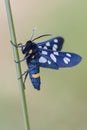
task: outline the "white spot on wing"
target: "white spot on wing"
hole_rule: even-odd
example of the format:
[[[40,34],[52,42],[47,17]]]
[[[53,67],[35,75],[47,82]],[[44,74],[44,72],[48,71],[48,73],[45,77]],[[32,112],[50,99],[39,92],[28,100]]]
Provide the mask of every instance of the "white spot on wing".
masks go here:
[[[56,56],[55,58],[54,54],[50,54],[51,59],[55,62],[56,62]]]
[[[54,47],[52,48],[54,52],[55,51],[58,50]]]
[[[48,64],[51,64],[51,61],[48,60]]]
[[[39,60],[40,63],[46,63],[47,61],[47,59],[43,57],[40,57]]]
[[[57,43],[58,43],[58,39],[54,39],[54,42]]]
[[[47,51],[42,51],[42,54],[47,55]]]
[[[50,46],[50,42],[48,42],[47,41],[46,46]]]
[[[40,48],[42,48],[42,46],[37,46]]]
[[[66,52],[66,56],[71,57],[71,54],[67,53]]]
[[[42,48],[47,49],[47,47],[45,46]]]
[[[55,44],[52,46],[57,49],[59,47]]]
[[[66,57],[64,57],[63,60],[65,63],[66,64],[68,64],[70,61],[70,59]]]
[[[55,43],[53,46],[53,50],[56,51],[58,47]]]
[[[53,51],[54,55],[57,55],[58,57],[59,53],[55,51],[54,53]]]

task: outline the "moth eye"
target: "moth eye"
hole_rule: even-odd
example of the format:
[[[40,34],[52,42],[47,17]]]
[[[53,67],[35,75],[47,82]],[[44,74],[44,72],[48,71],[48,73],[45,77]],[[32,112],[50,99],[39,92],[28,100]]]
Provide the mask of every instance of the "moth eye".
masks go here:
[[[25,46],[24,45],[21,49],[23,52],[25,50]]]
[[[25,46],[22,47],[24,51],[25,47]]]
[[[32,48],[29,52],[30,55],[32,52]]]

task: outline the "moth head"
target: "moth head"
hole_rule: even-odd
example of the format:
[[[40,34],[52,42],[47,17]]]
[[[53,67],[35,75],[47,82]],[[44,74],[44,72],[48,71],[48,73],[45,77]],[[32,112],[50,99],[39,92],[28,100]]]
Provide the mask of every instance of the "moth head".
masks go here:
[[[25,54],[28,52],[29,52],[29,51],[32,47],[32,41],[28,40],[30,41],[27,41],[25,45],[22,49],[22,53]]]

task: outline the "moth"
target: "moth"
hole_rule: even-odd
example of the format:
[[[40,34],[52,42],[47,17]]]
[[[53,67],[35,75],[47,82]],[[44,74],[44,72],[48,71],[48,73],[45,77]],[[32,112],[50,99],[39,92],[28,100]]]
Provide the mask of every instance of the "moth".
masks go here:
[[[31,81],[35,89],[40,90],[40,86],[41,82],[40,77],[40,67],[48,68],[58,70],[60,68],[65,68],[74,66],[78,64],[81,60],[82,59],[80,55],[74,53],[68,52],[63,52],[61,51],[64,41],[64,39],[60,36],[55,37],[45,41],[37,43],[37,45],[34,41],[37,39],[45,36],[49,36],[51,34],[45,34],[47,35],[42,35],[32,40],[27,41],[25,44],[20,43],[17,45],[15,45],[11,40],[12,45],[18,48],[21,48],[22,53],[25,55],[24,58],[18,61],[14,61],[17,63],[21,62],[25,60],[26,60],[27,66],[28,66],[28,70],[25,71],[21,76],[25,75],[24,76],[24,84],[28,75],[29,74]]]

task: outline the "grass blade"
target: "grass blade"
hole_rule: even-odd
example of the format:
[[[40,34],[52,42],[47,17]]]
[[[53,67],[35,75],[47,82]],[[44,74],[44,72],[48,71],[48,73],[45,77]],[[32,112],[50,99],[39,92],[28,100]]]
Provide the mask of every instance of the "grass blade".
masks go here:
[[[19,88],[21,97],[21,100],[23,112],[24,118],[25,130],[30,130],[29,122],[27,108],[26,99],[24,89],[23,79],[22,78],[18,80],[19,84]],[[15,35],[15,30],[13,22],[12,13],[10,4],[10,0],[5,0],[7,14],[9,27],[11,39],[13,43],[15,43],[17,46],[16,33]],[[13,46],[14,59],[17,61],[19,60],[19,56],[18,49],[17,48]],[[22,73],[21,70],[21,68],[20,63],[17,63],[16,66],[17,73],[17,77],[20,77]]]

